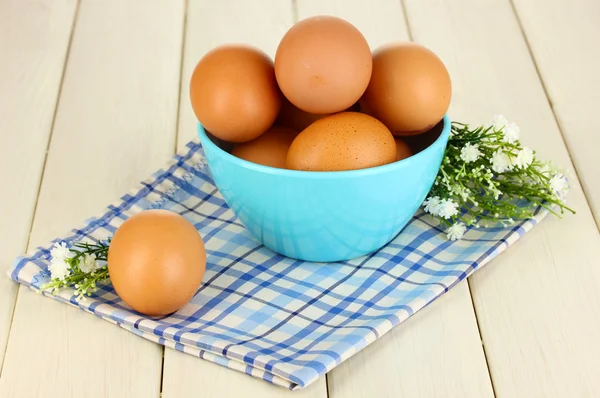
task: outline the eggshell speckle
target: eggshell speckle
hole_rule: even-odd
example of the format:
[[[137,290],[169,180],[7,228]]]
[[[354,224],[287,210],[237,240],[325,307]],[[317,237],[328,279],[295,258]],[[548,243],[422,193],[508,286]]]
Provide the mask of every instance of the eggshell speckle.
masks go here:
[[[291,129],[279,126],[274,126],[266,132],[257,138],[248,142],[235,145],[231,153],[237,157],[254,163],[277,168],[286,168],[286,157],[291,143],[298,133]]]
[[[315,121],[295,138],[288,152],[287,165],[290,169],[310,171],[330,171],[353,170],[378,166],[394,162],[396,158],[396,146],[393,135],[383,124],[376,119],[368,115],[355,112],[341,112]]]
[[[383,46],[373,52],[373,69],[370,82],[360,102],[363,111],[375,117],[381,121],[391,130],[394,135],[405,136],[417,134],[429,130],[441,120],[448,109],[452,93],[452,88],[449,74],[445,66],[438,56],[430,50],[419,44],[407,42],[408,43],[394,43]]]
[[[140,212],[126,220],[117,230],[110,243],[107,260],[110,279],[115,290],[122,300],[135,310],[146,315],[155,316],[167,315],[176,311],[192,299],[202,281],[206,266],[206,252],[201,236],[192,223],[179,214],[164,210],[154,209]]]
[[[297,107],[306,112],[318,114],[329,114],[346,110],[359,100],[368,85],[372,68],[372,60],[369,45],[359,30],[347,21],[333,16],[316,16],[299,21],[284,35],[278,47],[275,58],[275,73],[278,84],[286,98]]]
[[[273,62],[264,52],[246,45],[223,45],[208,52],[198,63],[193,72],[190,83],[190,96],[192,107],[197,118],[205,129],[216,137],[225,141],[237,143],[250,141],[266,131],[274,123],[281,106],[281,94],[275,78]]]

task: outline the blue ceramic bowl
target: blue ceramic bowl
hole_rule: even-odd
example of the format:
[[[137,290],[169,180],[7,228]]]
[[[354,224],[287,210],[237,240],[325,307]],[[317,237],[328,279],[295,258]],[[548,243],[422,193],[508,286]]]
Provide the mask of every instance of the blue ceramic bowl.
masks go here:
[[[403,229],[422,203],[430,190],[440,166],[450,133],[450,120],[446,115],[434,131],[437,131],[425,148],[411,157],[391,164],[360,170],[332,172],[311,172],[279,169],[255,164],[235,157],[226,151],[218,140],[211,136],[199,124],[198,131],[214,182],[230,207],[251,234],[266,247],[287,257],[316,262],[329,262],[346,260],[364,255],[379,249],[388,243]]]

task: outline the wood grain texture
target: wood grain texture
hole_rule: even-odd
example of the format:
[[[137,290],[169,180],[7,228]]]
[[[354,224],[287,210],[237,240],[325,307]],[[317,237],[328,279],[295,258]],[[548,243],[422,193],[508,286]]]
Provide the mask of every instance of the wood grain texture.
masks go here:
[[[454,288],[451,295],[442,298],[436,303],[405,323],[328,374],[330,398],[375,397],[493,397],[492,389],[478,332],[468,287],[464,282]],[[372,49],[391,41],[408,40],[408,35],[400,3],[395,0],[372,1],[367,8],[362,0],[342,1],[298,0],[298,17],[302,19],[312,15],[327,14],[339,16],[354,24],[364,35]]]
[[[598,42],[600,36],[600,2],[593,0],[577,0],[566,2],[558,0],[513,0],[515,7],[554,111],[585,191],[598,225],[600,225],[600,164],[597,160],[597,148],[600,144],[596,117],[600,106],[600,95],[597,91],[600,87],[600,46]]]
[[[204,398],[221,398],[256,397],[265,398],[327,398],[327,391],[325,378],[321,378],[312,385],[301,391],[290,391],[249,376],[240,372],[170,349],[165,349],[164,373],[162,398],[190,398],[200,396]]]
[[[230,43],[244,43],[255,46],[274,58],[277,47],[281,38],[293,23],[292,0],[261,0],[260,4],[248,1],[232,0],[209,1],[205,0],[189,0],[188,6],[184,53],[184,61],[182,74],[178,137],[178,148],[183,148],[187,142],[197,136],[197,120],[192,110],[189,95],[189,82],[194,68],[203,55],[217,46]]]
[[[4,274],[15,258],[26,250],[50,133],[53,120],[76,8],[76,0],[48,2],[14,0],[0,2],[0,52],[2,59],[0,63],[0,178],[4,187],[0,200],[0,213],[2,221],[0,228],[0,267],[2,271],[0,278],[0,368],[2,364],[14,307],[17,285],[9,280]]]
[[[467,327],[477,323],[471,306],[465,303],[469,294],[466,283],[462,283],[416,314],[412,318],[393,329],[387,334],[328,374],[329,397],[439,397],[494,397],[483,355],[477,327]]]
[[[189,80],[196,64],[202,56],[216,46],[227,43],[246,43],[257,47],[273,58],[280,39],[293,24],[292,1],[270,0],[261,2],[260,7],[251,2],[230,0],[217,2],[190,0],[188,4],[180,107],[178,147],[183,148],[187,142],[196,135],[196,119],[192,111],[189,100]],[[265,397],[296,396],[308,398],[326,398],[327,391],[324,377],[302,392],[292,392],[238,372],[174,350],[166,349],[165,354],[163,378],[163,398],[197,397],[201,390],[203,398],[219,398],[249,396]]]
[[[30,248],[46,242],[101,211],[137,183],[166,162],[174,152],[184,6],[183,1],[83,1],[80,6],[33,227]],[[0,383],[0,397],[60,396],[65,397],[158,397],[160,391],[162,348],[100,319],[71,307],[33,294],[21,285],[6,355],[6,361]]]
[[[589,208],[580,186],[573,178],[574,187],[567,201],[579,212],[575,216],[567,215],[561,220],[549,217],[504,253],[470,278],[471,290],[495,390],[497,397],[600,397],[600,381],[595,376],[600,366],[600,269],[597,262],[600,257],[600,239]],[[571,166],[569,157],[510,3],[505,0],[482,2],[474,0],[406,0],[407,12],[415,40],[427,45],[439,54],[446,63],[453,79],[454,95],[450,113],[453,119],[476,124],[489,121],[493,113],[502,113],[520,125],[523,142],[537,150],[541,158],[554,160],[567,167]]]

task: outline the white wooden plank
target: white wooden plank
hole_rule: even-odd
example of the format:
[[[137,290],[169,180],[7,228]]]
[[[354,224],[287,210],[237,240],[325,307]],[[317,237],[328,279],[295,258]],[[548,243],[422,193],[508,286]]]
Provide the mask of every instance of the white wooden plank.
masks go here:
[[[423,310],[423,315],[415,316],[399,328],[342,365],[328,374],[330,397],[390,397],[407,396],[432,397],[449,396],[472,397],[491,397],[493,394],[468,288],[465,282],[456,287],[450,296],[442,299],[435,305]],[[298,15],[300,19],[319,14],[327,14],[339,16],[354,24],[364,34],[372,49],[390,41],[407,40],[408,35],[400,2],[395,0],[385,0],[371,1],[367,7],[362,0],[344,1],[298,0]],[[459,358],[462,366],[456,366]]]
[[[320,379],[312,385],[301,391],[290,391],[278,386],[275,386],[237,371],[170,349],[165,349],[165,356],[162,398],[210,397],[227,398],[250,397],[273,398],[285,397],[312,398],[327,398],[327,388],[325,378]]]
[[[166,162],[174,152],[184,8],[183,2],[143,1],[83,1],[80,6],[31,237],[31,246],[42,244],[101,211],[135,184]],[[0,387],[0,396],[23,396],[158,397],[160,391],[162,348],[115,326],[74,308],[31,293],[21,286],[16,306]]]
[[[0,52],[3,60],[0,64],[0,109],[2,113],[0,120],[0,179],[4,187],[0,200],[2,223],[0,227],[0,265],[4,272],[16,257],[26,250],[32,220],[50,133],[76,8],[76,0],[57,1],[44,4],[36,1],[13,0],[0,2]],[[2,364],[14,307],[17,286],[2,274],[0,282],[0,368]]]
[[[470,278],[472,294],[495,390],[497,397],[585,397],[600,396],[600,381],[596,376],[600,363],[600,272],[598,265],[600,256],[600,238],[589,208],[581,189],[573,177],[574,187],[568,201],[579,212],[559,220],[550,217],[498,258]],[[537,150],[542,158],[553,159],[564,166],[570,167],[569,157],[511,6],[507,0],[492,0],[485,2],[473,0],[406,0],[407,12],[415,39],[431,47],[447,62],[456,89],[450,112],[454,119],[472,123],[486,123],[493,113],[502,113],[520,125],[523,141]]]
[[[257,47],[273,58],[280,40],[285,33],[293,24],[292,0],[261,0],[260,4],[242,0],[222,0],[218,1],[200,0],[189,0],[185,41],[184,60],[182,76],[178,136],[178,147],[183,148],[187,142],[197,136],[197,121],[192,110],[189,98],[189,82],[195,65],[205,53],[217,46],[228,43],[246,43]]]
[[[180,105],[178,147],[182,148],[196,133],[196,120],[189,103],[189,79],[196,64],[203,54],[219,45],[227,43],[246,43],[259,47],[273,58],[280,39],[293,24],[292,1],[271,0],[262,1],[260,7],[251,2],[231,0],[217,2],[190,0],[188,4]],[[323,398],[328,396],[324,377],[305,390],[298,392],[291,392],[263,381],[254,379],[249,376],[168,348],[165,352],[163,379],[163,398],[180,397],[196,397],[201,391],[203,397],[215,397],[222,398],[244,396],[277,397],[290,395],[309,398]]]
[[[464,304],[469,294],[467,284],[461,283],[409,320],[393,329],[386,335],[344,363],[328,375],[329,397],[441,397],[494,397],[482,352],[477,327],[462,327],[458,325],[475,325],[476,321],[472,306]]]
[[[596,0],[576,0],[567,2],[558,0],[514,0],[514,5],[528,41],[551,103],[581,180],[598,225],[600,225],[600,165],[597,160],[597,148],[600,144],[600,137],[595,133],[597,121],[596,115],[600,106],[600,95],[597,90],[600,86],[600,48],[598,41],[600,37],[600,3]]]

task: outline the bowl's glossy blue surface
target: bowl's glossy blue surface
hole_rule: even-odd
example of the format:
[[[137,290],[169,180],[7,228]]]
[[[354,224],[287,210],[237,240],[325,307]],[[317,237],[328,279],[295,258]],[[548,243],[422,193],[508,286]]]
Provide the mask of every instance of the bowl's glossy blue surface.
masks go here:
[[[420,206],[430,189],[440,166],[450,133],[450,119],[445,116],[439,137],[429,146],[412,157],[387,165],[360,170],[333,172],[312,172],[278,169],[252,163],[233,156],[217,145],[206,133],[202,126],[198,124],[198,131],[213,179],[225,200],[250,233],[268,248],[288,257],[309,261],[341,261],[361,256],[379,249],[393,239],[405,226]]]

